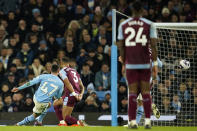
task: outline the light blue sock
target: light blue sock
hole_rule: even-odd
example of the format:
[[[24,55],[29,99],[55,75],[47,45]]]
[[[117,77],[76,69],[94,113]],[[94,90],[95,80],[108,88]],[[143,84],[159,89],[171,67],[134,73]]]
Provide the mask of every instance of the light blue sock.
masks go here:
[[[40,123],[42,123],[42,122],[47,113],[48,109],[47,109],[42,113],[41,114],[41,115],[35,119]]]
[[[144,114],[144,110],[143,106],[139,106],[137,109],[137,113],[136,120],[137,124],[139,124],[143,114]]]
[[[16,123],[19,125],[25,125],[35,120],[34,116],[33,115],[33,114],[29,116],[24,118],[24,120],[21,120],[23,121]]]

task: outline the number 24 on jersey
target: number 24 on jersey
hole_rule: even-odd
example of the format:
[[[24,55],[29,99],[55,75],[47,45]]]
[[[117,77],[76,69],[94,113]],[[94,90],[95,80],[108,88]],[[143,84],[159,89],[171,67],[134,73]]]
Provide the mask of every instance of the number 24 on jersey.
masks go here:
[[[125,34],[131,33],[129,35],[125,40],[125,46],[136,46],[136,43],[140,43],[143,45],[141,46],[146,46],[147,40],[146,36],[147,35],[143,34],[142,33],[144,29],[143,27],[140,27],[136,32],[134,28],[130,27],[129,27],[125,29]],[[130,41],[134,38],[135,37],[134,41]]]

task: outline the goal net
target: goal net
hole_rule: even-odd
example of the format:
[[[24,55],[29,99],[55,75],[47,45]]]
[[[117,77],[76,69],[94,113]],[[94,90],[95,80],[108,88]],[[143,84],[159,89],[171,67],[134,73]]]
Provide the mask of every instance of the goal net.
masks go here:
[[[152,93],[153,101],[157,106],[161,113],[160,119],[155,119],[157,118],[152,117],[154,125],[169,126],[197,126],[197,51],[197,23],[155,23],[156,29],[157,29],[158,39],[157,48],[158,46],[158,56],[164,65],[159,70],[157,80],[154,80],[153,83]],[[179,61],[184,59],[190,61],[190,67],[188,70],[180,69],[179,65]]]

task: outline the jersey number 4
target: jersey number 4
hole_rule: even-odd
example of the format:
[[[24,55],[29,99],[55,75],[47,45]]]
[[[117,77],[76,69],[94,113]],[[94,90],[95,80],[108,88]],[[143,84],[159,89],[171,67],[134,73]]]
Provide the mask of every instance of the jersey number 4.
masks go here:
[[[52,89],[49,93],[48,91],[48,87],[46,86],[48,83],[49,82],[44,82],[44,83],[41,88],[41,89],[45,95],[46,94],[48,93],[48,96],[55,92],[58,88],[59,87],[53,84],[50,84],[51,87],[53,87],[53,91]]]
[[[141,46],[146,46],[147,40],[146,35],[142,34],[142,33],[144,29],[145,28],[141,27],[137,30],[137,34],[134,28],[130,27],[129,27],[125,29],[125,34],[131,33],[130,34],[125,40],[125,46],[136,46],[136,43],[140,43],[143,45]],[[134,41],[130,41],[134,38],[135,36],[135,40]]]

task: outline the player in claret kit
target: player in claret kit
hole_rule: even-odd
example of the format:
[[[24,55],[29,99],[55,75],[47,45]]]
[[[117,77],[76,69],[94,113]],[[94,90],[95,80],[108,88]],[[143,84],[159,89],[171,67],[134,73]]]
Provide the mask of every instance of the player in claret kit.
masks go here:
[[[76,102],[81,100],[84,93],[84,86],[77,71],[74,69],[69,67],[69,62],[71,61],[67,58],[63,58],[61,63],[63,68],[60,70],[59,75],[62,80],[64,83],[64,93],[62,97],[62,99],[54,101],[54,108],[57,116],[59,120],[60,121],[59,126],[64,126],[68,124],[71,125],[76,125],[85,126],[87,125],[84,121],[80,120],[78,120],[75,118],[71,116],[74,106],[76,103]]]
[[[33,85],[40,83],[40,85],[35,94],[33,99],[35,104],[34,108],[33,109],[33,114],[27,117],[23,120],[22,121],[17,123],[16,125],[18,126],[25,125],[35,120],[36,118],[36,117],[40,116],[41,118],[45,116],[47,112],[47,109],[50,107],[52,98],[54,97],[58,99],[61,97],[63,91],[64,85],[63,83],[58,76],[59,69],[58,65],[52,65],[51,74],[43,74],[38,76],[32,80],[21,86],[17,88],[13,88],[12,91],[12,92],[16,92],[20,90],[24,89]]]
[[[126,20],[121,23],[119,27],[118,34],[118,38],[119,40],[117,44],[118,44],[120,55],[122,58],[123,62],[123,66],[125,66],[126,70],[126,78],[128,83],[129,93],[129,103],[128,108],[129,124],[128,122],[129,128],[137,128],[138,126],[136,122],[137,97],[139,90],[142,95],[144,109],[145,111],[145,128],[151,128],[150,113],[151,115],[151,105],[150,88],[151,66],[151,60],[149,50],[149,46],[152,50],[153,64],[152,70],[154,79],[155,77],[156,79],[157,71],[157,67],[158,65],[157,60],[156,39],[157,37],[156,30],[152,22],[146,19],[141,17],[142,12],[143,10],[140,1],[137,1],[133,3],[133,17]]]

